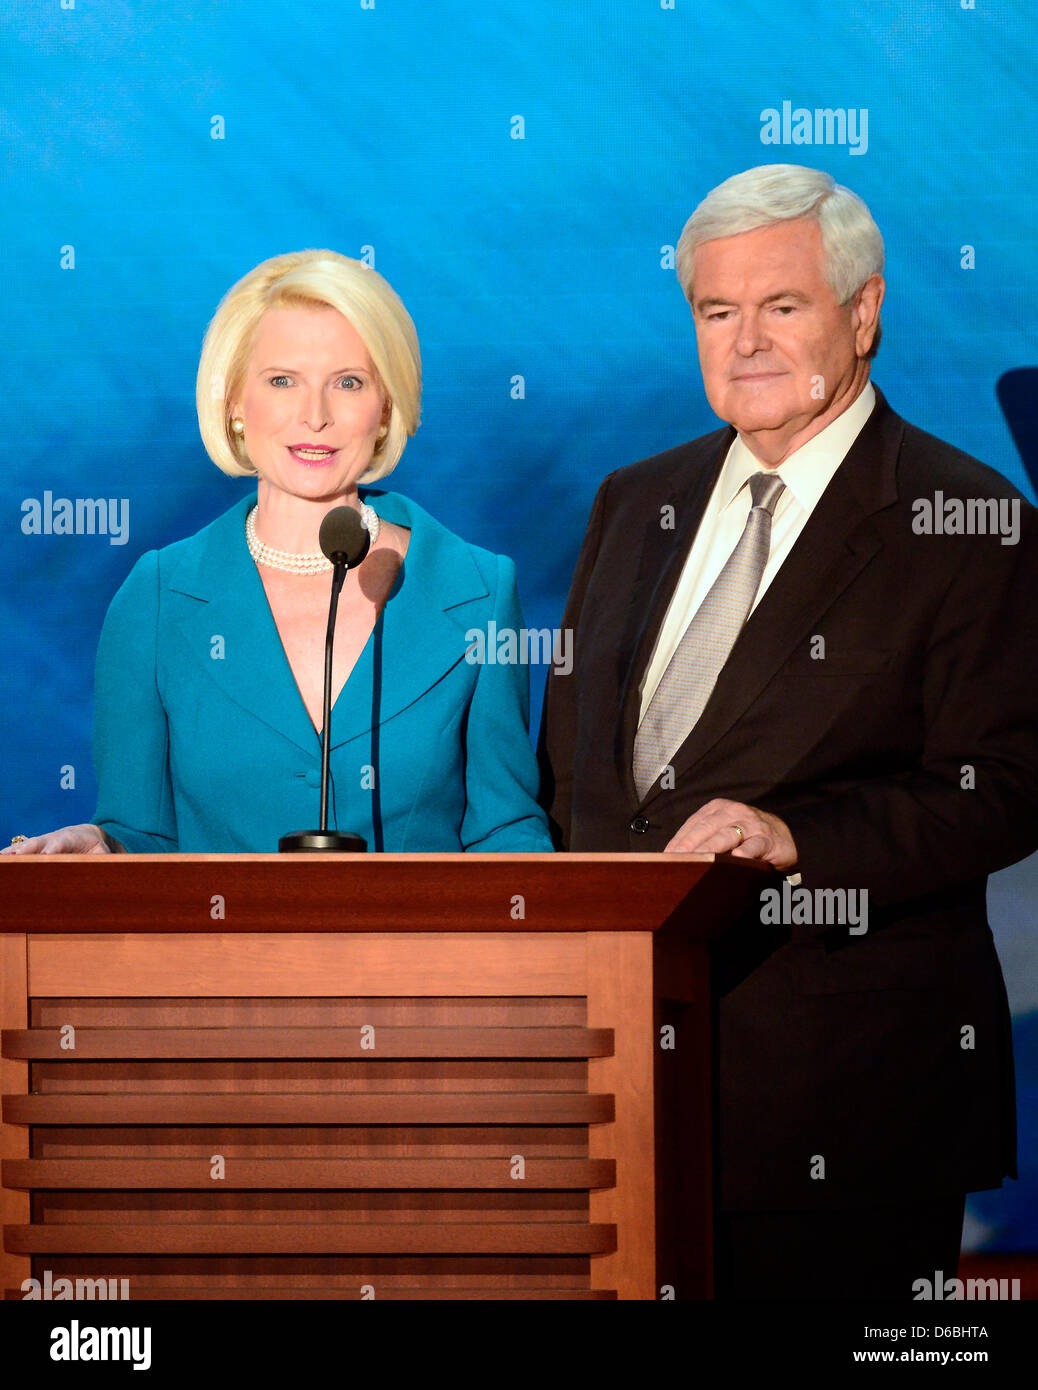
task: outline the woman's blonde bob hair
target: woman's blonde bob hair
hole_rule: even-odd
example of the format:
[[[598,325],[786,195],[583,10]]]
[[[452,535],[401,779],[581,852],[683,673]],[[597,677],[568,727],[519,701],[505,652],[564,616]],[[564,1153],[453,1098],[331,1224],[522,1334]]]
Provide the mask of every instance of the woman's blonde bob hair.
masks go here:
[[[235,284],[222,299],[203,340],[196,385],[196,403],[201,437],[211,460],[232,477],[257,475],[243,443],[231,428],[230,404],[241,391],[258,323],[269,308],[330,307],[338,310],[361,336],[375,369],[384,396],[391,406],[387,434],[377,447],[370,467],[358,481],[369,484],[391,473],[402,454],[408,437],[415,435],[420,420],[421,362],[416,328],[399,297],[384,278],[361,262],[329,250],[307,250],[280,255],[264,261]]]

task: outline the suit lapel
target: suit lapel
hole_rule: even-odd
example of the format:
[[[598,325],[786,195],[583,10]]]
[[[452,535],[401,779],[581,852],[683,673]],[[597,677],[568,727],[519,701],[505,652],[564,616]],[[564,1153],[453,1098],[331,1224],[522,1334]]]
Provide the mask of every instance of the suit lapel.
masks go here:
[[[736,432],[730,429],[713,434],[705,440],[701,460],[686,457],[671,476],[664,496],[651,509],[642,532],[638,571],[630,595],[624,630],[618,650],[618,683],[620,690],[620,713],[615,750],[619,771],[632,799],[638,800],[633,778],[633,745],[639,720],[641,679],[650,660],[661,627],[714,486]],[[675,523],[672,529],[662,528],[663,507],[672,507]]]
[[[826,612],[883,544],[870,517],[897,499],[896,462],[904,427],[877,389],[875,408],[817,504],[792,549],[741,632],[700,719],[672,760],[676,778],[680,778],[740,720],[774,674],[819,626]],[[637,706],[632,723],[625,724],[625,754],[628,765],[633,764],[633,745],[637,722]],[[647,793],[645,806],[661,793],[658,784]],[[670,593],[681,570],[678,565]]]

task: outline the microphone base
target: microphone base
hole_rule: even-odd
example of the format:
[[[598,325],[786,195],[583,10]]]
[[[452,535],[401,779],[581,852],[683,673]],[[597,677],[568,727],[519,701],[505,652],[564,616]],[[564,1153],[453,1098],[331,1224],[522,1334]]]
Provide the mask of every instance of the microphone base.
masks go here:
[[[308,852],[328,852],[363,853],[367,851],[367,843],[364,838],[356,834],[346,832],[313,830],[296,832],[279,838],[279,852],[285,853]]]

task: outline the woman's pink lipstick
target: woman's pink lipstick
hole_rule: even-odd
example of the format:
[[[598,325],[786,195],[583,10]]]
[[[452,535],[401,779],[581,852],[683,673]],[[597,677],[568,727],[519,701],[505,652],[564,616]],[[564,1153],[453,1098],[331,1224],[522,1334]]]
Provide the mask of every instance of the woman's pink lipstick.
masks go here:
[[[298,444],[293,446],[287,446],[289,452],[295,460],[309,467],[320,467],[331,461],[338,451],[322,445]]]

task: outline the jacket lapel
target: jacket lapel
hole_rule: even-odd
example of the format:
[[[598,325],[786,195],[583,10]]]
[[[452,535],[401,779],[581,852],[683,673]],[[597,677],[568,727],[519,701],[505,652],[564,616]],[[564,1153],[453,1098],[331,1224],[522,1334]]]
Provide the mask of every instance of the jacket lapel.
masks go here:
[[[679,779],[740,720],[775,673],[818,628],[825,613],[883,544],[870,517],[897,500],[896,463],[904,426],[877,389],[875,408],[806,523],[792,549],[741,632],[700,719],[673,759],[675,774]],[[637,705],[624,751],[628,765],[632,764]],[[658,785],[648,791],[644,804],[648,805],[661,793]],[[655,632],[664,618],[665,604],[656,621]],[[681,569],[679,564],[670,587],[671,594]]]
[[[246,546],[243,520],[257,498],[251,493],[189,541],[184,543],[166,581],[166,588],[178,597],[179,623],[190,656],[232,701],[312,755],[321,744],[301,699],[277,631],[261,579]]]
[[[630,595],[625,624],[618,650],[618,683],[620,691],[620,711],[615,748],[617,768],[632,799],[638,801],[633,776],[633,750],[640,708],[639,687],[688,554],[693,543],[715,483],[736,432],[730,428],[716,432],[703,441],[700,457],[684,458],[671,475],[665,493],[650,510],[642,533],[638,569]],[[673,507],[674,525],[672,529],[662,528],[663,507]]]
[[[257,499],[251,494],[184,545],[171,567],[165,587],[180,597],[179,626],[196,661],[232,700],[311,755],[319,753],[320,739],[307,714],[280,639],[261,579],[244,540],[244,518]],[[382,678],[379,701],[372,698],[374,632],[370,637],[331,712],[332,748],[370,731],[374,707],[382,724],[418,699],[464,657],[469,601],[486,597],[488,590],[467,545],[406,498],[390,493],[368,493],[381,518],[412,528],[408,551],[382,615]]]
[[[372,699],[374,633],[364,650],[364,675],[355,685],[355,697],[340,714],[338,700],[332,714],[332,747],[371,730],[373,707],[379,724],[384,724],[419,699],[466,655],[465,632],[474,625],[485,626],[485,608],[472,609],[472,602],[488,597],[489,589],[474,560],[470,546],[401,494],[366,491],[365,497],[382,519],[411,528],[407,553],[393,589],[383,609],[381,682]],[[360,660],[343,693],[343,697],[363,665]]]

